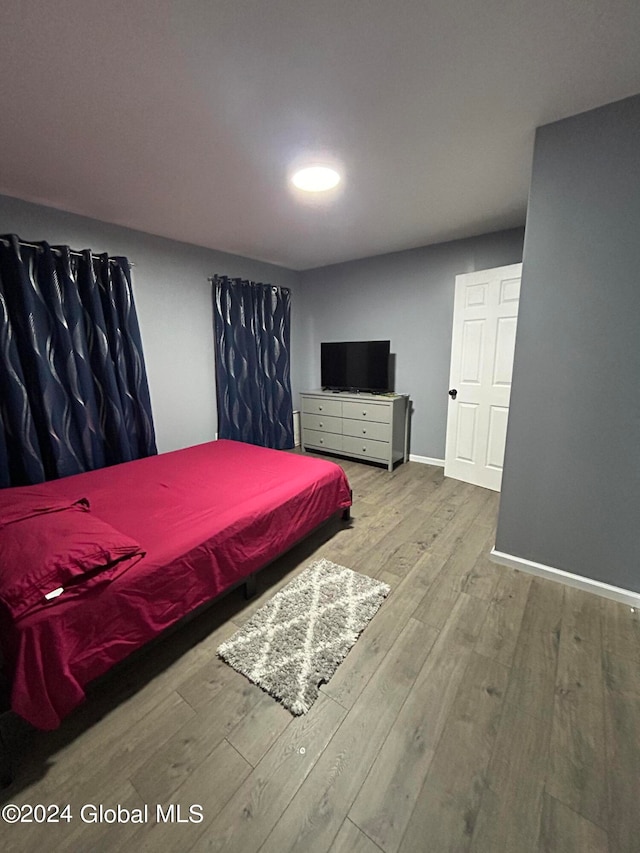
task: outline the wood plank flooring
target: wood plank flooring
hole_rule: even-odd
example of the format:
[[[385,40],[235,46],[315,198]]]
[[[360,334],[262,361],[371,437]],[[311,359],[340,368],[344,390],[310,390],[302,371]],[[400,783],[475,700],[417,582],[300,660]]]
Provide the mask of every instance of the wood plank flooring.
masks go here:
[[[13,787],[2,792],[2,803],[71,805],[71,822],[0,825],[0,844],[5,851],[177,851],[407,853],[466,851],[473,853],[637,853],[640,848],[640,621],[628,607],[492,564],[487,555],[493,543],[498,503],[497,494],[444,477],[440,469],[411,462],[393,471],[341,460],[355,493],[350,525],[335,519],[259,575],[257,597],[248,603],[237,590],[92,688],[88,701],[55,732],[35,734]],[[216,647],[305,566],[320,556],[385,580],[393,591],[307,715],[297,718],[216,658]],[[80,810],[84,804],[133,810],[149,806],[145,823],[92,822],[93,809]]]

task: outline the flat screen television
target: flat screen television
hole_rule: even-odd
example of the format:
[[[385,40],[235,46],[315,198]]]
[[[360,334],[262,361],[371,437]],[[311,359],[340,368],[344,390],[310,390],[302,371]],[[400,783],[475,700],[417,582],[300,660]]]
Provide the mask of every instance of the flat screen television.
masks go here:
[[[390,390],[389,371],[390,340],[382,341],[326,342],[321,343],[321,385],[325,390],[346,391],[386,392]]]

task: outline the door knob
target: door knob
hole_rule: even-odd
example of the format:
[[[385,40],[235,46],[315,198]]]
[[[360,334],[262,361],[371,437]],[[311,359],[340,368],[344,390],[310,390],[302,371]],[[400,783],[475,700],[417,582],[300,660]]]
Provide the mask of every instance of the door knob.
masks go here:
[[[457,389],[450,389],[448,393],[451,398],[455,400],[457,396]]]

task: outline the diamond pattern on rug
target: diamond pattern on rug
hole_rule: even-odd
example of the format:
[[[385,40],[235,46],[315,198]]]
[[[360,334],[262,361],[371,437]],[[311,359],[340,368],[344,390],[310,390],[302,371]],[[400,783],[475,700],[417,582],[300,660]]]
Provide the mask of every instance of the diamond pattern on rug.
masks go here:
[[[328,681],[391,590],[387,584],[322,559],[313,563],[254,614],[251,619],[217,650],[219,656],[236,670],[279,700],[295,715],[305,714],[317,698],[320,684]]]

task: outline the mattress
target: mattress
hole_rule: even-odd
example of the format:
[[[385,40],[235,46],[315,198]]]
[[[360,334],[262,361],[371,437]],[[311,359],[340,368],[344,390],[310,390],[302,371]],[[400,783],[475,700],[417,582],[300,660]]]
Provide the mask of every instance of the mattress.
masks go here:
[[[37,485],[56,498],[89,501],[91,512],[143,546],[145,557],[105,586],[88,589],[74,599],[61,598],[15,622],[4,616],[0,625],[3,651],[12,682],[11,709],[37,728],[52,729],[85,698],[84,686],[189,613],[274,559],[335,513],[351,504],[349,485],[342,469],[332,462],[225,440],[221,440]]]

